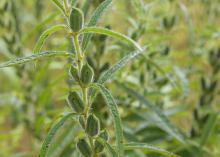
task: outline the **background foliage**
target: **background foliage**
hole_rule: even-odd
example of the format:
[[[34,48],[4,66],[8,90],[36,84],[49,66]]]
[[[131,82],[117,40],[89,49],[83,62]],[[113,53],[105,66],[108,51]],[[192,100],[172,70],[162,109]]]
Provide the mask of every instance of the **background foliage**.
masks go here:
[[[142,45],[150,45],[145,52],[117,73],[106,85],[111,91],[119,107],[124,130],[125,141],[145,143],[163,148],[184,157],[216,157],[220,156],[219,146],[220,142],[219,104],[220,100],[219,76],[220,62],[220,33],[219,26],[220,2],[215,0],[113,0],[113,4],[102,17],[98,25],[123,33]],[[30,157],[38,156],[43,140],[54,122],[63,114],[70,111],[65,99],[74,82],[68,78],[70,60],[61,58],[51,58],[10,68],[0,69],[0,157]],[[64,18],[51,1],[37,0],[0,0],[0,61],[4,62],[15,58],[33,54],[34,47],[41,33],[52,25],[64,23]],[[95,71],[95,81],[99,78],[103,73],[128,53],[132,51],[131,47],[118,40],[101,35],[95,35],[86,51],[88,61]],[[82,134],[74,121],[69,120],[53,140],[48,156],[78,156],[74,146],[75,136]],[[70,43],[70,38],[61,30],[49,37],[42,50],[72,51],[73,47]],[[102,121],[102,125],[106,127],[113,138],[114,132],[112,125],[112,120],[102,96],[98,95],[93,105],[94,112]],[[87,20],[102,0],[93,0],[87,7],[84,1],[80,1],[77,6],[82,8]],[[125,151],[131,156],[160,156],[155,153],[147,150]],[[164,124],[162,113],[171,121]]]

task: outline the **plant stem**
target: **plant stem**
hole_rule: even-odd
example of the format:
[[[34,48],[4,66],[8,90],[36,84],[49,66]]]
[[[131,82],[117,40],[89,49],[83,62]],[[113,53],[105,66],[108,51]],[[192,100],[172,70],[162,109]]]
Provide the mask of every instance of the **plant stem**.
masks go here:
[[[78,38],[78,34],[73,34],[73,38],[75,50],[77,55],[77,63],[79,72],[80,72],[83,64],[83,59],[84,59],[81,48],[79,42]]]
[[[81,71],[81,70],[83,63],[84,56],[83,56],[81,48],[79,42],[78,38],[78,34],[73,34],[73,38],[75,50],[77,55],[77,63],[79,74]],[[88,89],[87,87],[83,87],[80,83],[80,85],[82,92],[83,100],[86,106],[85,116],[84,114],[85,119],[87,118],[90,111],[91,105],[89,105],[88,100]],[[88,136],[89,142],[92,149],[92,157],[96,157],[97,156],[94,150],[94,146],[92,137]]]
[[[69,8],[67,0],[64,0],[64,7],[67,15],[69,15]]]

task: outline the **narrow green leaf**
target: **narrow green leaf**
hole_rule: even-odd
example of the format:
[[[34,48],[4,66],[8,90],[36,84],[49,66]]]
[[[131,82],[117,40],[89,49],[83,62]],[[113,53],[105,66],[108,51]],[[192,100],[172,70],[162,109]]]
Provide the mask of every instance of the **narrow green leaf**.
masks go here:
[[[163,129],[168,133],[174,137],[178,140],[183,143],[185,143],[184,137],[183,136],[178,130],[169,120],[163,113],[160,109],[160,108],[156,106],[157,105],[151,103],[151,102],[147,100],[141,95],[132,89],[122,84],[118,83],[122,89],[123,89],[129,94],[136,98],[150,109],[155,113],[160,121],[159,125],[157,122],[156,125],[157,125]]]
[[[78,114],[74,113],[68,113],[67,115],[63,116],[61,120],[52,127],[46,137],[41,148],[39,157],[46,157],[47,153],[51,143],[57,132],[64,124],[66,121],[67,120],[73,116]]]
[[[128,37],[120,33],[104,28],[96,27],[86,27],[82,29],[81,30],[79,33],[94,33],[101,34],[113,37],[126,42],[128,43],[139,50],[140,51],[142,51],[142,49],[139,44],[134,41]]]
[[[71,4],[72,7],[75,7],[77,5],[78,1],[79,0],[71,0],[70,4]]]
[[[62,4],[61,4],[59,0],[52,0],[55,5],[61,10],[64,15],[66,15],[65,9],[64,8]]]
[[[132,52],[128,54],[120,60],[120,61],[115,64],[108,70],[102,75],[101,76],[98,81],[98,83],[102,84],[111,78],[112,78],[113,75],[119,70],[123,67],[130,61],[134,59],[145,51],[146,47],[143,51],[139,51],[139,50]]]
[[[83,5],[82,10],[84,14],[84,17],[86,17],[92,2],[92,0],[86,0]]]
[[[136,150],[136,149],[149,151],[152,152],[158,153],[168,157],[181,157],[177,155],[165,150],[165,149],[160,148],[153,146],[141,143],[127,143],[129,144],[124,144],[125,151],[126,150]]]
[[[87,27],[96,26],[97,23],[100,18],[110,5],[112,2],[112,0],[106,0],[100,4],[94,12],[90,19],[88,25],[87,23]],[[82,45],[83,52],[86,49],[89,42],[92,36],[92,34],[85,34],[83,38]]]
[[[218,116],[218,113],[212,113],[208,120],[208,121],[205,125],[203,130],[202,133],[200,144],[201,147],[205,145],[209,138],[212,132],[212,131],[214,128],[216,124]]]
[[[59,30],[66,28],[66,26],[64,25],[57,25],[50,27],[50,28],[43,32],[39,39],[38,40],[34,48],[33,53],[35,54],[40,52],[43,45],[48,37],[53,33]]]
[[[178,4],[183,13],[185,17],[185,21],[187,26],[188,26],[189,40],[189,41],[191,45],[189,46],[193,46],[193,44],[194,44],[196,40],[195,39],[195,27],[193,23],[193,19],[192,16],[189,11],[187,7],[183,2],[179,1]]]
[[[35,27],[22,38],[22,44],[24,44],[28,41],[30,40],[30,39],[34,34],[35,33],[42,29],[43,29],[44,26],[52,20],[54,19],[59,15],[58,12],[54,12],[56,13],[53,13],[44,19],[42,22],[38,23],[39,24]]]
[[[161,74],[165,76],[174,88],[178,91],[180,91],[180,89],[176,82],[166,74],[166,72],[156,63],[150,58],[146,56],[143,55],[144,59],[150,64],[156,68]]]
[[[139,50],[132,52],[128,54],[120,60],[109,69],[102,75],[101,76],[97,82],[100,84],[103,84],[110,79],[112,79],[114,74],[122,68],[129,62],[134,59],[138,56],[144,52],[147,47],[147,46],[142,50],[144,51],[139,51]],[[97,94],[97,93],[98,92],[94,90],[94,92],[92,92],[92,99],[93,101]]]
[[[69,57],[70,56],[74,57],[74,54],[68,52],[62,51],[45,51],[47,52],[43,52],[29,56],[20,58],[17,58],[13,60],[7,61],[9,62],[2,63],[0,64],[0,68],[8,67],[18,65],[23,64],[37,60],[38,60],[48,57],[63,56]]]
[[[74,135],[75,136],[77,131],[76,130],[76,125],[74,125],[74,122],[72,122],[69,127],[68,125],[67,128],[65,124],[65,127],[62,129],[63,131],[61,135],[57,140],[53,141],[53,143],[49,149],[47,155],[49,157],[60,157],[63,151],[65,151],[65,150],[69,145],[73,143],[74,139]]]
[[[114,148],[112,148],[110,144],[109,144],[104,140],[101,138],[97,138],[98,141],[102,143],[105,147],[105,149],[106,147],[109,153],[110,153],[112,157],[118,157],[117,153],[115,152]]]
[[[105,87],[100,84],[95,84],[96,86],[96,88],[98,88],[105,99],[106,103],[107,103],[112,115],[114,120],[114,124],[115,130],[117,151],[118,155],[121,157],[123,156],[123,131],[120,117],[117,104],[116,103],[113,97],[109,91]]]

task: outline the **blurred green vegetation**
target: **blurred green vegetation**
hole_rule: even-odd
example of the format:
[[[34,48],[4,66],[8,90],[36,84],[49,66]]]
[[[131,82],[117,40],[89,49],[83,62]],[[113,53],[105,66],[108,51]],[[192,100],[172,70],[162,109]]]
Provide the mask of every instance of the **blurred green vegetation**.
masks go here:
[[[124,129],[125,141],[143,142],[161,147],[184,157],[220,157],[220,123],[219,119],[220,95],[219,77],[220,69],[220,0],[113,0],[113,4],[102,18],[98,25],[113,29],[130,37],[142,45],[151,45],[145,54],[149,60],[144,57],[139,57],[119,72],[107,86],[112,92],[118,104],[122,119]],[[42,60],[35,64],[31,63],[10,68],[0,69],[0,157],[34,157],[38,156],[41,145],[50,127],[63,113],[69,111],[65,98],[73,83],[68,77],[68,69],[71,61],[61,58]],[[61,14],[51,1],[37,0],[0,0],[0,63],[18,57],[31,55],[35,44],[43,31],[56,24],[64,23],[64,19]],[[119,41],[100,35],[95,35],[86,52],[88,62],[95,68],[96,79],[113,64],[133,49]],[[64,129],[60,131],[53,144],[49,153],[51,157],[60,156],[65,157],[78,156],[74,150],[74,137],[80,133],[74,122],[69,121]],[[132,89],[142,95],[148,100],[158,106],[171,121],[182,133],[187,144],[181,143],[171,135],[155,117],[154,113],[131,95],[126,88]],[[49,38],[42,50],[64,50],[73,51],[69,36],[60,30]],[[103,120],[101,124],[108,128],[109,132],[113,137],[112,121],[102,96],[98,95],[93,105],[97,116]],[[157,154],[140,151],[129,151],[126,153],[133,157],[158,156]],[[89,19],[91,14],[102,0],[92,0],[85,18]],[[82,8],[85,0],[78,3],[78,7]],[[63,141],[63,145],[58,146],[56,141]],[[155,63],[160,67],[152,65],[151,61]]]

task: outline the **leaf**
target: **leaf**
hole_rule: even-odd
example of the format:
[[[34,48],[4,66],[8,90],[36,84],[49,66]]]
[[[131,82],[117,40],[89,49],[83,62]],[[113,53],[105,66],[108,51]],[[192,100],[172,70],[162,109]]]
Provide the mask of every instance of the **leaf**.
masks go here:
[[[71,4],[72,7],[75,7],[77,5],[78,1],[79,0],[71,0],[70,4]]]
[[[87,27],[96,26],[97,23],[100,18],[110,5],[112,2],[112,0],[106,0],[100,4],[94,12],[90,19],[88,25],[87,23]],[[85,34],[83,38],[82,45],[83,52],[86,49],[89,42],[92,36],[92,34]]]
[[[60,157],[63,151],[65,151],[65,150],[69,145],[73,143],[74,139],[74,135],[75,136],[77,131],[76,130],[76,125],[75,127],[74,122],[70,123],[70,126],[66,126],[65,124],[64,130],[61,135],[57,140],[53,141],[53,146],[52,144],[48,151],[47,156],[50,157]]]
[[[161,74],[165,76],[174,88],[178,91],[180,91],[180,89],[176,82],[172,79],[174,78],[170,78],[162,68],[150,58],[146,56],[143,56],[147,62],[156,68]]]
[[[43,52],[29,56],[20,58],[17,58],[13,60],[7,61],[9,62],[2,63],[0,64],[0,68],[8,67],[18,65],[23,64],[37,60],[42,59],[48,57],[60,56],[64,56],[68,57],[69,56],[73,56],[74,58],[74,54],[64,51],[45,51],[47,52]]]
[[[159,125],[161,127],[168,133],[174,137],[178,140],[183,143],[185,143],[184,137],[183,136],[173,124],[171,124],[171,123],[167,117],[163,114],[163,110],[162,112],[159,107],[153,104],[149,101],[147,100],[141,95],[132,89],[125,86],[125,85],[118,83],[122,89],[123,89],[129,94],[136,98],[141,102],[144,104],[156,114],[158,118],[161,122]]]
[[[185,72],[181,69],[179,68],[181,67],[176,66],[175,65],[174,70],[179,79],[182,86],[184,96],[185,94],[186,96],[189,92],[189,84],[187,79],[186,76]]]
[[[118,62],[115,64],[108,70],[102,75],[101,76],[98,81],[98,83],[102,84],[111,78],[112,78],[113,74],[119,70],[123,67],[130,61],[134,59],[138,56],[143,53],[146,48],[142,51],[139,51],[139,50],[132,52],[128,54],[124,57]]]
[[[139,51],[139,50],[132,52],[128,54],[115,64],[102,75],[101,76],[97,82],[97,83],[102,84],[103,84],[110,79],[112,79],[114,74],[122,68],[129,62],[134,59],[141,54],[147,49],[147,45],[143,50],[144,51]],[[92,99],[93,101],[96,96],[97,92],[95,91],[93,91],[92,94]]]
[[[192,47],[193,45],[194,44],[196,40],[195,39],[195,27],[193,23],[192,15],[190,15],[190,13],[187,8],[184,4],[183,2],[179,1],[178,4],[183,13],[184,14],[186,23],[188,27],[189,37],[189,41]]]
[[[58,130],[63,126],[66,121],[67,120],[73,116],[78,114],[74,113],[68,113],[67,115],[63,116],[61,120],[52,127],[46,137],[41,148],[39,157],[46,157],[48,150],[53,139]]]
[[[34,33],[39,31],[40,30],[48,23],[59,15],[57,12],[55,13],[54,13],[50,15],[45,19],[41,22],[28,33],[22,38],[22,44],[26,43],[33,35]]]
[[[105,100],[108,105],[108,106],[111,111],[112,117],[113,115],[114,123],[116,139],[117,152],[120,157],[123,156],[123,131],[120,117],[117,104],[116,103],[113,97],[109,91],[105,87],[100,84],[95,84],[95,87],[99,89]]]
[[[59,30],[66,28],[66,26],[64,25],[57,25],[50,27],[50,28],[43,32],[36,44],[34,48],[33,53],[35,54],[40,52],[43,45],[47,38],[53,33]]]
[[[82,10],[84,14],[85,18],[89,10],[90,5],[91,7],[92,0],[86,0],[83,5]]]
[[[205,125],[203,130],[202,133],[200,144],[201,147],[205,145],[208,140],[210,135],[211,135],[212,131],[214,128],[216,124],[218,116],[218,113],[212,113],[208,120],[208,121]]]
[[[120,33],[104,28],[98,27],[86,27],[82,29],[81,29],[79,33],[94,33],[101,34],[113,37],[126,42],[128,43],[139,50],[139,51],[143,51],[141,47],[139,46],[140,45],[128,37]]]
[[[129,144],[124,144],[124,148],[127,150],[136,150],[136,149],[149,151],[152,152],[158,153],[168,157],[181,157],[165,150],[164,149],[149,145],[141,143],[127,143]]]
[[[55,5],[61,10],[64,15],[66,15],[65,9],[64,8],[62,4],[61,4],[59,0],[52,0]]]
[[[104,140],[103,139],[98,137],[97,140],[103,144],[107,149],[109,153],[110,153],[112,157],[118,157],[117,153],[115,152],[114,148],[112,148],[110,144],[109,144]]]

